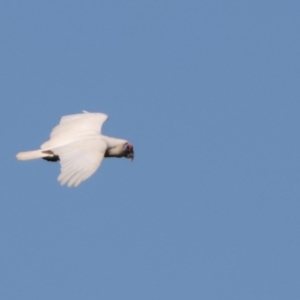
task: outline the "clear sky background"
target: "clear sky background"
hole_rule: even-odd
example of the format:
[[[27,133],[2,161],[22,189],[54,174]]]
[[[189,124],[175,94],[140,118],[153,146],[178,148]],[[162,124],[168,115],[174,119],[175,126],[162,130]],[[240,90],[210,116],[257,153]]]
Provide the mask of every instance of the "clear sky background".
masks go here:
[[[300,140],[299,136],[300,118],[300,1],[170,1],[13,1],[2,1],[0,12],[1,44],[0,132],[1,136],[0,201],[0,299],[72,299],[179,300],[184,299],[233,300],[300,299],[300,175]],[[39,148],[62,116],[84,110],[107,113],[110,117],[103,130],[104,134],[127,139],[135,145],[135,159],[133,163],[125,159],[106,159],[95,175],[75,189],[60,186],[57,180],[59,165],[41,160],[21,162],[14,157],[17,152]]]

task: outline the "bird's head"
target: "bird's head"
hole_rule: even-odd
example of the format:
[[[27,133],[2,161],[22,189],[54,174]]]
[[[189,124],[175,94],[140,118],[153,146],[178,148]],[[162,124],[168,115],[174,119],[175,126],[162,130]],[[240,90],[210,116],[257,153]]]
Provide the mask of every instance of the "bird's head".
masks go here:
[[[133,145],[127,142],[124,144],[123,151],[123,156],[127,158],[130,158],[132,161],[134,158],[134,149]]]

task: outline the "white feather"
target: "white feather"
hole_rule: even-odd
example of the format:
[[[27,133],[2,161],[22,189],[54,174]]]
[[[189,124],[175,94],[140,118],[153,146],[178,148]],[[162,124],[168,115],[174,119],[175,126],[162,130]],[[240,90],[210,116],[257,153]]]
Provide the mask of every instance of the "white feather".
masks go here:
[[[82,114],[78,114],[65,116],[61,118],[60,123],[52,131],[50,135],[50,140],[41,145],[41,149],[46,149],[58,147],[81,139],[86,138],[100,134],[102,127],[104,123],[108,118],[108,116],[102,113],[89,113],[85,112]]]
[[[52,130],[49,140],[41,145],[41,149],[33,151],[21,152],[16,155],[19,160],[27,160],[54,156],[58,156],[61,164],[61,172],[58,179],[62,185],[66,184],[69,186],[77,186],[96,172],[102,161],[107,150],[112,148],[117,154],[121,151],[126,140],[108,137],[101,134],[101,130],[104,123],[109,117],[102,113],[91,113],[83,111],[84,113],[65,116],[60,119],[60,123]]]
[[[33,151],[19,152],[16,156],[18,160],[28,160],[40,158],[49,156],[49,154],[46,154],[44,153],[40,150],[35,150]]]
[[[83,181],[90,177],[99,167],[103,159],[107,146],[105,140],[98,138],[83,141],[77,141],[61,147],[55,149],[55,154],[60,156],[61,172],[58,178],[62,185],[66,184],[70,187],[71,186],[77,186]]]

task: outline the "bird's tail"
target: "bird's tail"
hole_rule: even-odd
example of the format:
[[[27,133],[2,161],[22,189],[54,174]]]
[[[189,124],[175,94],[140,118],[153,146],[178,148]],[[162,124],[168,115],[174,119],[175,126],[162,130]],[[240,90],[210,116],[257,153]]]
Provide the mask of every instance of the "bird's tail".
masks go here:
[[[50,155],[46,153],[41,150],[35,150],[33,151],[19,152],[16,156],[17,159],[20,160],[28,160],[41,158],[49,156]]]

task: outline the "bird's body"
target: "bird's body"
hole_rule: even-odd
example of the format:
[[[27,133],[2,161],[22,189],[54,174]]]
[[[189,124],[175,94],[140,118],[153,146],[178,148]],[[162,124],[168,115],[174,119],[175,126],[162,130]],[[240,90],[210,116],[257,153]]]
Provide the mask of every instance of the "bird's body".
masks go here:
[[[62,185],[66,184],[69,186],[77,186],[93,174],[99,167],[104,157],[124,157],[133,159],[134,156],[133,147],[129,142],[123,139],[114,138],[102,135],[101,131],[103,123],[108,119],[108,116],[102,113],[91,113],[84,111],[83,113],[65,116],[61,118],[60,123],[52,130],[49,140],[41,145],[41,149],[37,150],[17,153],[18,160],[26,160],[42,158],[48,161],[60,161],[61,167],[61,172],[58,178]]]

